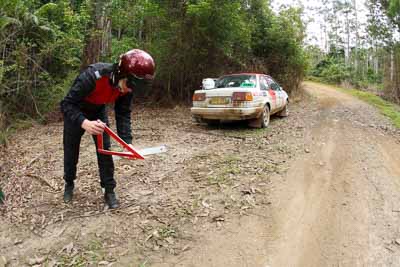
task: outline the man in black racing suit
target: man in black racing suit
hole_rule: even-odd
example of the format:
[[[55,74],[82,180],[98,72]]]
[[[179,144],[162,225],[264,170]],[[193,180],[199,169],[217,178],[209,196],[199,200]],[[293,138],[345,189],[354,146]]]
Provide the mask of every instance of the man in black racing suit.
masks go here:
[[[153,79],[155,70],[154,61],[150,55],[144,51],[137,49],[133,49],[122,55],[118,64],[97,63],[91,65],[76,78],[70,90],[61,103],[61,110],[64,116],[63,144],[64,148],[64,178],[65,182],[64,197],[64,202],[68,203],[72,201],[78,161],[81,138],[85,131],[92,135],[97,149],[96,135],[103,134],[103,141],[104,149],[110,149],[110,140],[108,135],[104,134],[104,128],[108,123],[106,108],[106,104],[114,103],[117,133],[126,143],[131,144],[132,140],[131,127],[131,111],[132,89],[138,89],[145,86],[148,81]],[[117,208],[119,204],[114,191],[116,184],[114,177],[114,165],[112,156],[97,153],[98,164],[100,176],[100,183],[105,192],[104,199],[110,208]]]

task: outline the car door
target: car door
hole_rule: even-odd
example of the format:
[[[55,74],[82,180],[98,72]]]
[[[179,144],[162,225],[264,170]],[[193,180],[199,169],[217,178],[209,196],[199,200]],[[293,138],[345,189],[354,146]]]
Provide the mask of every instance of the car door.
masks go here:
[[[284,97],[284,92],[282,90],[280,85],[271,78],[270,77],[271,83],[271,88],[276,92],[277,96],[277,109],[279,110],[283,108],[285,100]]]
[[[274,105],[273,100],[272,102],[273,97],[270,93],[270,87],[268,82],[266,76],[261,75],[260,78],[260,88],[263,99],[264,104],[267,102],[269,102],[272,110],[275,108]]]
[[[268,76],[265,76],[266,82],[267,80],[269,90],[268,91],[271,98],[271,111],[274,112],[278,109],[279,109],[280,103],[279,91],[274,80]]]

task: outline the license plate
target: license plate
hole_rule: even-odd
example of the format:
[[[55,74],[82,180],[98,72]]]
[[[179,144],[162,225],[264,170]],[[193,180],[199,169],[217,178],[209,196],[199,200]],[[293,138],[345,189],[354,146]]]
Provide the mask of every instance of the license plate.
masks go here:
[[[222,105],[229,104],[230,102],[230,98],[228,97],[214,97],[210,99],[210,104],[213,105]]]

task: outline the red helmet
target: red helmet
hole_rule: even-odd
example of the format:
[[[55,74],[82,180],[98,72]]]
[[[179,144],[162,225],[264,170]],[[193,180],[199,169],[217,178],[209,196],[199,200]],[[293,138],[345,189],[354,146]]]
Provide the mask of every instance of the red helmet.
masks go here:
[[[138,49],[133,49],[120,56],[119,67],[119,71],[121,75],[127,77],[131,75],[137,78],[142,79],[153,79],[155,71],[155,64],[153,58],[146,52],[142,50]]]

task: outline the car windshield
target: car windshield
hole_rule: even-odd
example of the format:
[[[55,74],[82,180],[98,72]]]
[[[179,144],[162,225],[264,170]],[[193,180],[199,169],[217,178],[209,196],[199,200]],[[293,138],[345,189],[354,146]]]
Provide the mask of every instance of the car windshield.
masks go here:
[[[224,76],[218,79],[216,83],[216,88],[241,87],[248,87],[252,88],[256,87],[256,76],[254,75],[250,75],[244,74],[242,75],[234,75]]]

